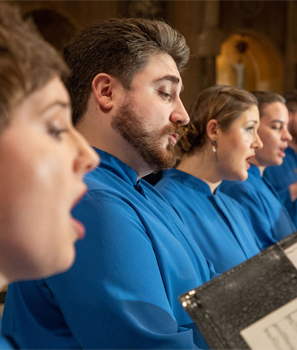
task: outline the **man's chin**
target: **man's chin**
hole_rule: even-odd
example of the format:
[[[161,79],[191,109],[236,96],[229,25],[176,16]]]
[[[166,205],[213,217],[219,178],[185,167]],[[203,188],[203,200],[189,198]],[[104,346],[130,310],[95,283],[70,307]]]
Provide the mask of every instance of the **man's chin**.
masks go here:
[[[177,163],[177,159],[176,155],[171,153],[169,157],[168,152],[167,155],[163,157],[158,160],[155,160],[154,165],[154,172],[156,172],[164,170],[173,168],[176,164]]]

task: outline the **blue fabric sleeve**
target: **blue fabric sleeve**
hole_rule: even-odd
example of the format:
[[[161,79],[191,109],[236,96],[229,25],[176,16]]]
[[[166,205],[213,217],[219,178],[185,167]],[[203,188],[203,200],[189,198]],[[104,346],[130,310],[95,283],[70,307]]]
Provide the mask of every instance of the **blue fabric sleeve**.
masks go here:
[[[77,244],[77,259],[70,272],[45,280],[65,318],[67,325],[80,346],[85,349],[104,348],[125,349],[157,349],[191,349],[195,347],[191,328],[179,327],[173,315],[169,302],[158,264],[158,258],[135,210],[117,198],[107,193],[100,193],[97,199],[94,190],[74,209],[74,216],[85,223],[87,234],[85,239]]]
[[[1,315],[0,317],[0,350],[4,350],[4,349],[8,350],[13,349],[12,345],[3,337],[1,333],[2,329],[1,322]]]
[[[290,205],[292,203],[290,191],[289,187],[288,187],[281,189],[277,191],[278,195],[282,202],[285,206]]]

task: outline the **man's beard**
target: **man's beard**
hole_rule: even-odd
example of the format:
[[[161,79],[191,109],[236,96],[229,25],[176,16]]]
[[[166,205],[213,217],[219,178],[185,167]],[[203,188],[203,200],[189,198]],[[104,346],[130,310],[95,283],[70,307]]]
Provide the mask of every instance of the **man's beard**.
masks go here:
[[[155,172],[165,169],[172,168],[176,163],[177,158],[174,146],[171,142],[164,149],[164,138],[169,137],[171,134],[176,133],[180,134],[183,130],[183,126],[176,126],[171,123],[158,132],[146,131],[144,125],[142,116],[136,112],[131,102],[127,100],[120,108],[117,114],[113,118],[111,124],[112,128],[120,133],[124,139],[130,143],[143,159],[151,168]]]

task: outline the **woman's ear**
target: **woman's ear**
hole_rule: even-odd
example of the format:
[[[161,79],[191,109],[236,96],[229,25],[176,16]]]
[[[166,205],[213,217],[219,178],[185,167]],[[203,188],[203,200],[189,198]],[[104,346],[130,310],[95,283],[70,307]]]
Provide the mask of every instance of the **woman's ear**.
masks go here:
[[[208,136],[208,138],[212,141],[216,141],[218,137],[219,126],[217,120],[213,119],[212,119],[207,123],[206,128],[206,132]]]
[[[92,82],[92,88],[96,100],[102,108],[108,110],[112,108],[113,106],[113,98],[114,78],[107,74],[103,73],[98,73],[94,78]]]

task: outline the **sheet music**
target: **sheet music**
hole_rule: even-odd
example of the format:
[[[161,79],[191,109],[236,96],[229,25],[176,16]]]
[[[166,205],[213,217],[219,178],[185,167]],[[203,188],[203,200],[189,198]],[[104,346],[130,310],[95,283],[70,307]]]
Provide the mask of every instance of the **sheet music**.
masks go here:
[[[241,331],[240,334],[252,350],[297,350],[297,298],[259,320]]]
[[[297,298],[281,307],[244,329],[240,331],[240,334],[252,350],[297,350]],[[297,242],[285,250],[284,251],[287,256],[294,266],[297,268]]]
[[[291,246],[284,250],[284,252],[295,267],[297,270],[297,243],[293,244]]]

